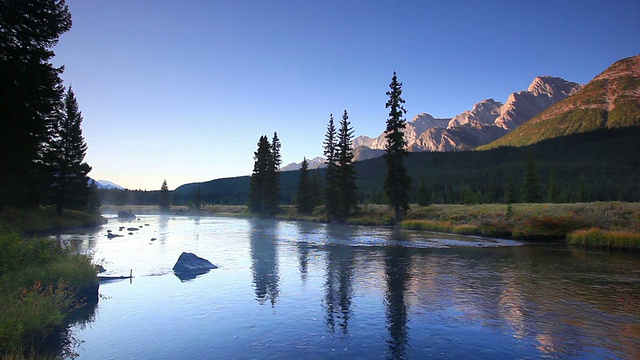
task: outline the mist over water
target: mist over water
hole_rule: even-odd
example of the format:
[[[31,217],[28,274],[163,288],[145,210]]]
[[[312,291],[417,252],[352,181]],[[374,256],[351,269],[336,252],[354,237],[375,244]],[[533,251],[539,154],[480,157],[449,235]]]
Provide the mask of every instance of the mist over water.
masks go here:
[[[236,359],[417,358],[640,358],[640,262],[634,254],[594,252],[557,245],[527,244],[513,241],[394,230],[387,228],[213,217],[144,216],[133,222],[120,223],[115,218],[95,232],[59,236],[78,251],[91,253],[108,270],[107,275],[127,275],[132,268],[135,279],[100,284],[100,300],[93,322],[74,328],[80,359],[177,359]],[[220,266],[205,274],[184,281],[170,271],[182,251],[192,252]],[[131,235],[119,231],[120,226],[140,228]],[[107,239],[107,229],[125,236]]]

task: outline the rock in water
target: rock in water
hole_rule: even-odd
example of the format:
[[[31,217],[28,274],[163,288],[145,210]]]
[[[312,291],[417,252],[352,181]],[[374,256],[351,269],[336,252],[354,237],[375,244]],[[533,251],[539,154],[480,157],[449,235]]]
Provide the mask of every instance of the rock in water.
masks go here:
[[[183,252],[180,256],[173,268],[173,271],[177,273],[202,272],[205,272],[211,269],[219,268],[207,260],[199,257],[192,253]]]
[[[136,217],[130,210],[129,212],[123,211],[119,211],[118,214],[118,218],[121,219],[135,219]]]

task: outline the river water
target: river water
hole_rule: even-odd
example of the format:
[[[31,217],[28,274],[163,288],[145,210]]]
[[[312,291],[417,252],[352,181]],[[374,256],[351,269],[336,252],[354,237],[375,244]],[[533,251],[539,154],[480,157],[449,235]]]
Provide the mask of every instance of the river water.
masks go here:
[[[60,239],[79,251],[89,253],[107,269],[107,275],[128,275],[131,269],[135,278],[101,283],[99,302],[91,321],[73,327],[78,359],[441,359],[640,358],[640,256],[633,254],[588,251],[563,245],[531,244],[505,240],[457,236],[383,228],[239,218],[143,216],[136,220],[124,222],[114,219],[99,229],[87,233],[60,235]],[[178,278],[171,269],[183,250],[213,261],[219,268],[194,278]],[[108,239],[107,231],[124,236]]]

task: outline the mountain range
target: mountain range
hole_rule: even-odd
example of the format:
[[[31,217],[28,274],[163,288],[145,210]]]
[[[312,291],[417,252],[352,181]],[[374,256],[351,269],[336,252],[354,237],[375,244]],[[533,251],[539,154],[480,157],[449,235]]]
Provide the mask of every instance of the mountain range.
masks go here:
[[[496,140],[505,135],[555,104],[575,94],[581,89],[582,85],[558,77],[544,76],[537,76],[526,90],[512,93],[504,104],[491,98],[483,100],[475,104],[472,108],[452,118],[435,118],[427,113],[421,113],[415,116],[408,122],[404,132],[408,150],[412,152],[438,152],[471,150]],[[361,161],[382,156],[386,142],[385,132],[374,138],[363,135],[356,137],[353,142],[354,154],[354,161]],[[309,161],[310,169],[324,166],[324,158],[317,157]],[[292,163],[282,168],[282,171],[300,170],[301,163]]]
[[[578,92],[583,86],[560,78],[548,76],[539,76],[534,79],[527,90],[512,93],[504,104],[493,99],[486,99],[475,104],[472,108],[452,118],[435,118],[429,114],[423,113],[416,115],[412,120],[407,122],[407,126],[404,132],[409,152],[431,151],[436,152],[470,150],[482,145],[487,144],[503,136],[556,103]],[[383,150],[386,142],[385,132],[375,138],[360,136],[354,139],[354,149],[365,147],[374,150]],[[381,153],[379,152],[367,152],[365,156],[358,157],[359,161]]]
[[[634,126],[640,126],[640,54],[616,62],[592,80],[579,91],[566,99],[555,104],[511,132],[490,144],[479,148],[486,149],[502,146],[526,146],[547,139],[565,136],[607,128],[607,129]]]
[[[307,159],[308,165],[308,169],[314,169],[318,168],[325,167],[324,161],[326,160],[322,157],[318,157],[311,159]],[[291,171],[300,170],[301,166],[301,163],[297,163],[293,162],[281,168],[281,171]]]

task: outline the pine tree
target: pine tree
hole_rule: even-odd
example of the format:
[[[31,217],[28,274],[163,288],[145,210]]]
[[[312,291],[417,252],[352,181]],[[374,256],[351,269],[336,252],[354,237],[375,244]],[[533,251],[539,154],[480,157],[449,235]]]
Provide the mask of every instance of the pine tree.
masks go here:
[[[542,194],[541,189],[538,178],[538,175],[536,171],[533,157],[530,153],[527,158],[527,161],[525,169],[524,182],[522,188],[522,195],[524,203],[539,203],[542,199]]]
[[[100,196],[98,189],[97,182],[90,180],[89,193],[87,207],[87,212],[91,214],[100,214],[101,201]]]
[[[251,178],[249,198],[248,206],[250,211],[254,213],[263,213],[265,210],[265,202],[267,197],[268,187],[267,173],[269,172],[271,166],[272,156],[271,145],[266,135],[260,137],[258,144],[258,148],[254,154],[254,168]]]
[[[425,181],[422,177],[418,191],[418,205],[423,206],[427,206],[431,204],[431,191]]]
[[[322,203],[323,197],[323,184],[322,186],[323,181],[320,172],[316,169],[311,172],[311,189],[312,197],[313,201],[312,202],[314,208]]]
[[[385,180],[385,191],[389,201],[390,205],[394,210],[396,223],[399,224],[406,213],[409,209],[409,191],[411,184],[411,179],[404,164],[404,158],[408,155],[403,131],[406,126],[406,121],[403,117],[407,110],[403,107],[405,100],[401,98],[402,92],[402,83],[398,82],[396,72],[394,71],[392,80],[389,86],[391,90],[385,93],[390,97],[386,104],[386,108],[390,108],[389,114],[389,118],[387,119],[385,137],[387,141],[385,148],[385,158],[387,166],[387,176]]]
[[[263,212],[268,215],[273,215],[277,213],[279,209],[280,193],[280,176],[281,154],[280,155],[281,144],[276,131],[274,133],[271,144],[269,161],[267,165],[266,186]]]
[[[6,204],[17,206],[44,204],[49,183],[38,181],[43,179],[41,166],[44,161],[45,146],[49,141],[49,129],[56,117],[64,91],[60,77],[63,69],[54,67],[50,62],[54,55],[52,49],[58,41],[59,36],[71,28],[71,15],[64,1],[60,0],[23,0],[19,1],[0,1],[0,153],[4,154],[0,159],[0,168],[2,172],[0,179],[0,210]]]
[[[52,191],[53,199],[58,215],[62,215],[65,209],[85,210],[89,200],[89,179],[87,175],[92,168],[83,160],[86,154],[87,146],[82,135],[81,125],[83,119],[75,96],[70,86],[65,95],[62,108],[54,118],[50,128],[50,139],[44,157],[52,175]]]
[[[555,171],[551,171],[550,178],[549,177],[548,196],[548,201],[552,203],[557,203],[558,201],[558,193],[557,189]]]
[[[327,164],[325,176],[325,208],[328,220],[331,221],[337,219],[339,212],[340,203],[339,200],[339,190],[337,163],[337,135],[332,113],[330,115],[330,119],[327,128],[327,132],[325,136],[324,147],[325,164]]]
[[[356,176],[353,160],[354,156],[352,146],[354,132],[350,125],[348,118],[348,114],[345,109],[344,111],[337,136],[336,150],[337,164],[338,203],[339,203],[337,216],[340,221],[344,221],[348,218],[352,211],[358,211],[358,206]]]
[[[312,190],[308,167],[308,162],[305,156],[301,165],[297,196],[297,209],[298,213],[307,215],[312,213],[315,205]]]
[[[160,189],[159,206],[160,210],[163,212],[168,212],[170,209],[171,204],[170,203],[170,196],[168,186],[166,179],[165,179],[162,184]]]
[[[589,201],[589,198],[586,186],[586,184],[584,176],[581,176],[579,186],[578,202],[584,203]]]

